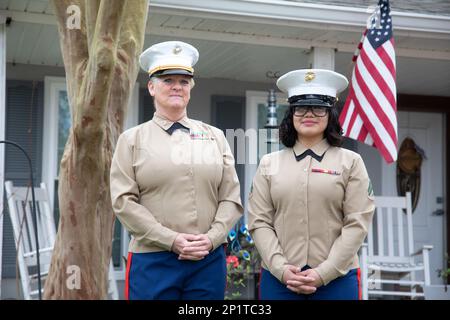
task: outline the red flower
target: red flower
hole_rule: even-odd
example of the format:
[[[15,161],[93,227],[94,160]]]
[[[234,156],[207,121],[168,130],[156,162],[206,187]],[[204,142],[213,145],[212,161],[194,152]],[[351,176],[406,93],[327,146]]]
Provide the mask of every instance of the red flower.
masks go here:
[[[226,261],[227,265],[232,264],[233,264],[234,269],[235,268],[239,266],[239,262],[238,257],[233,255],[229,255],[228,257],[227,255]]]

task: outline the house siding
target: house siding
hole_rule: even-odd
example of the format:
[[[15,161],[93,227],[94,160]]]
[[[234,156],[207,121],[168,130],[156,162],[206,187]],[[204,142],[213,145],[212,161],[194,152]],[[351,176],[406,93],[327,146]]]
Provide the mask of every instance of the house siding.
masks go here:
[[[395,0],[390,2],[390,6],[393,11],[416,13],[438,15],[450,15],[450,2],[447,0]],[[292,2],[311,3],[316,4],[331,5],[347,7],[366,8],[377,4],[377,1],[373,0],[317,0],[285,0]]]

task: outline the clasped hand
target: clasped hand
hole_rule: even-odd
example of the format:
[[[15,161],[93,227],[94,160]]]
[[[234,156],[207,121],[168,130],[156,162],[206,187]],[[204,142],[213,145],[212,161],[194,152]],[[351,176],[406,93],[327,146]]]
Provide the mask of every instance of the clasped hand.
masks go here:
[[[298,266],[288,265],[286,269],[283,274],[283,281],[287,286],[288,289],[298,294],[311,294],[315,292],[323,283],[318,273],[313,269],[308,269],[302,272]]]
[[[176,238],[172,246],[172,251],[179,255],[178,260],[199,260],[203,259],[207,255],[208,255],[213,246],[209,237],[205,234],[196,234],[198,235],[191,234],[179,233]]]

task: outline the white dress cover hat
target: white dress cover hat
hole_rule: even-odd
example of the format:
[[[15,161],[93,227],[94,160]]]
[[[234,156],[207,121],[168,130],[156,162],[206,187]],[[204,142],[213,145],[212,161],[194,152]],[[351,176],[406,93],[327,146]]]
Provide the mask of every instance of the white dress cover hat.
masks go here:
[[[278,88],[282,91],[288,93],[288,100],[291,105],[315,105],[332,107],[337,99],[337,95],[348,87],[348,81],[346,77],[336,72],[322,69],[302,69],[292,71],[285,74],[278,79],[277,84]]]
[[[139,61],[141,68],[147,72],[150,77],[169,74],[184,74],[193,76],[194,72],[193,66],[195,65],[198,60],[199,54],[197,49],[190,44],[180,41],[168,41],[155,44],[144,51],[140,56]]]

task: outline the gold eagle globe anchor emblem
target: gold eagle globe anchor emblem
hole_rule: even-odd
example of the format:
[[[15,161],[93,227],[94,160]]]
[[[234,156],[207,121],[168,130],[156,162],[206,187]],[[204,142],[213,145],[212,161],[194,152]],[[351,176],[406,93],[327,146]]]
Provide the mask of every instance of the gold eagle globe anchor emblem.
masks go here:
[[[182,49],[179,45],[178,45],[174,47],[173,52],[176,56],[178,54],[181,53]]]
[[[305,82],[309,82],[315,79],[316,76],[314,72],[307,72],[305,75]]]

